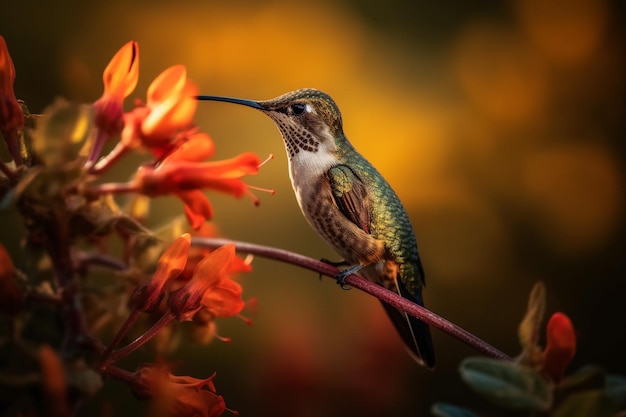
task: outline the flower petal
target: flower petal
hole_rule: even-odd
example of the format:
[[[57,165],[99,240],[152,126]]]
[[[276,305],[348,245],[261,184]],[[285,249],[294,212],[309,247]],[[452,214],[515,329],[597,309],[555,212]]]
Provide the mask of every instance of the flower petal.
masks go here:
[[[211,287],[218,285],[223,278],[225,273],[235,254],[235,250],[234,245],[230,244],[219,247],[204,259],[198,265],[191,280],[183,287],[176,291],[171,293],[168,299],[168,305],[171,311],[178,320],[190,320],[196,312],[202,308],[201,302],[204,295]]]
[[[178,192],[177,195],[184,203],[184,210],[189,223],[194,230],[198,230],[203,225],[205,221],[211,219],[213,215],[213,209],[207,197],[199,190],[194,190],[192,191]]]
[[[129,41],[115,54],[103,72],[104,94],[113,98],[120,103],[126,97],[131,94],[137,85],[139,73],[139,56],[138,43],[134,41]]]
[[[164,159],[163,164],[170,163],[176,161],[180,161],[201,162],[209,158],[214,154],[215,146],[210,136],[203,132],[183,132],[182,137],[177,141],[179,144],[177,148],[173,151]]]
[[[131,299],[131,303],[135,309],[143,311],[152,311],[158,306],[164,294],[164,288],[172,280],[182,273],[187,262],[189,249],[191,244],[191,236],[187,232],[175,240],[163,253],[160,258],[155,272],[147,283],[137,288],[133,294]]]
[[[167,69],[156,78],[148,89],[147,105],[151,110],[140,126],[145,137],[158,140],[168,138],[177,131],[190,125],[197,107],[197,102],[194,98],[197,93],[197,87],[186,80],[186,68],[180,64]]]
[[[204,294],[202,301],[202,305],[212,314],[216,317],[229,317],[237,314],[241,312],[245,306],[245,304],[241,298],[242,290],[241,285],[231,279],[225,279],[216,287],[212,288]]]

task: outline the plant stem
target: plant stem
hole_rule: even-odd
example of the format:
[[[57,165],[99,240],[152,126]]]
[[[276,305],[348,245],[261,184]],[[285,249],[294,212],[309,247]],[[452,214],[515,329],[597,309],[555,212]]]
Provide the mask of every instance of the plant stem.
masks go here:
[[[141,313],[141,311],[137,310],[132,310],[130,314],[122,326],[118,331],[115,336],[112,342],[107,347],[104,351],[101,356],[100,363],[101,361],[100,370],[105,369],[109,360],[109,358],[114,349],[118,346],[120,342],[137,320]]]
[[[512,359],[507,355],[471,333],[425,308],[414,303],[389,290],[367,280],[357,275],[352,274],[346,277],[345,283],[366,292],[384,302],[403,311],[456,338],[487,356],[503,360],[511,361]],[[193,237],[191,245],[215,248],[231,242],[235,245],[238,251],[294,265],[317,272],[335,279],[340,270],[332,265],[292,252],[272,247],[245,242],[233,241],[226,239]]]
[[[74,349],[81,344],[82,339],[89,336],[86,322],[78,292],[78,285],[70,251],[71,244],[69,234],[68,225],[64,221],[64,213],[57,213],[46,229],[47,241],[47,250],[52,263],[60,293],[60,297],[66,329],[65,337],[61,351],[66,354],[72,354]]]
[[[129,149],[126,145],[120,142],[111,150],[111,152],[104,157],[98,161],[92,161],[93,165],[88,166],[89,173],[93,175],[101,175],[118,161],[122,156],[126,154]]]
[[[129,384],[132,384],[135,379],[134,374],[130,372],[118,367],[110,364],[107,368],[102,371],[105,374],[109,376]]]
[[[113,363],[131,353],[146,343],[151,339],[164,327],[173,321],[175,317],[172,313],[168,311],[147,331],[138,337],[133,341],[124,347],[111,353],[107,360],[107,363]]]

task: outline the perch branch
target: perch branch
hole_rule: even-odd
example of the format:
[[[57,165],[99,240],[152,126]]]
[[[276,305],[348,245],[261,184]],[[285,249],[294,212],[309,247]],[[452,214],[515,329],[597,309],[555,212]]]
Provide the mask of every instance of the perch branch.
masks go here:
[[[513,360],[507,355],[471,333],[425,308],[414,303],[392,292],[357,275],[352,274],[345,278],[346,284],[359,289],[417,318],[430,325],[443,331],[487,356],[498,359],[509,361]],[[332,265],[292,252],[277,248],[245,242],[234,241],[218,238],[206,238],[194,237],[191,245],[213,248],[232,242],[240,252],[251,254],[301,267],[335,279],[340,270]]]

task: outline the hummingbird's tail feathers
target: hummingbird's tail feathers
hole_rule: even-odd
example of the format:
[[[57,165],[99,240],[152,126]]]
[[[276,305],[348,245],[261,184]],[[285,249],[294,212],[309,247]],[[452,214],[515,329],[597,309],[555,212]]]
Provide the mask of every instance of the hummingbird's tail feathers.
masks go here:
[[[435,364],[435,358],[433,345],[430,330],[427,324],[414,317],[407,314],[383,302],[383,306],[389,317],[399,333],[407,347],[416,361],[433,371]],[[409,300],[423,306],[423,302],[420,294],[416,297],[410,295],[401,283],[398,284],[397,290],[400,295]]]

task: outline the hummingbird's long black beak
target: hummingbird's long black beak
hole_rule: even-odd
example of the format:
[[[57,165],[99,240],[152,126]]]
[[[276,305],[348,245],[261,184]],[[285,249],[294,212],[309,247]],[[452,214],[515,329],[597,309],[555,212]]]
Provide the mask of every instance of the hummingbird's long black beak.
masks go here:
[[[246,106],[261,110],[264,110],[264,107],[259,104],[258,102],[251,100],[235,98],[219,96],[199,95],[194,97],[201,101],[219,101],[232,103]]]

